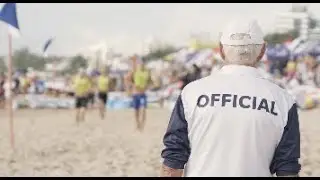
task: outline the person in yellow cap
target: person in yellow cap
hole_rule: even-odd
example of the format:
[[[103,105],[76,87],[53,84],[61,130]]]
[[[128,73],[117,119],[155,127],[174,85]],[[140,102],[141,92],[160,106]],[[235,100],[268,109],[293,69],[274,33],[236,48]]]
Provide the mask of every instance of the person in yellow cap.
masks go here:
[[[105,115],[105,109],[108,98],[108,94],[110,82],[110,79],[106,70],[102,70],[101,73],[101,74],[97,79],[98,98],[99,100],[99,110],[101,119],[104,119]]]
[[[133,86],[133,92],[132,96],[133,100],[133,107],[135,111],[135,118],[138,131],[139,130],[143,130],[145,124],[146,118],[147,98],[146,94],[145,93],[149,85],[151,80],[149,71],[144,67],[146,66],[143,63],[139,64],[137,68],[135,68],[131,74],[132,78]]]
[[[84,121],[85,119],[85,113],[87,108],[88,100],[88,95],[90,91],[91,87],[91,83],[92,84],[86,74],[85,71],[81,70],[79,74],[74,78],[73,85],[75,96],[75,100],[76,100],[75,104],[76,108],[76,120],[77,124]]]

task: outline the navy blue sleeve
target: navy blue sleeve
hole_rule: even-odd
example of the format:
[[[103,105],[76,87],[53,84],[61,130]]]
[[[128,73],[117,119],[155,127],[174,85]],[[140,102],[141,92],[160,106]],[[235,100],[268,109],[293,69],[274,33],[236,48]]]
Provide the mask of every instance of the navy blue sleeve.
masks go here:
[[[181,96],[179,96],[177,100],[171,116],[169,124],[166,132],[163,139],[163,142],[165,146],[164,150],[163,150],[161,155],[164,160],[163,164],[171,168],[176,169],[184,169],[184,166],[187,162],[189,158],[190,154],[190,149],[188,135],[188,126],[187,122],[185,118],[183,103],[182,104]]]
[[[287,125],[285,126],[281,141],[276,149],[272,162],[270,166],[270,170],[272,174],[276,173],[277,176],[296,175],[298,174],[301,168],[301,166],[298,161],[300,157],[300,139],[299,120],[297,110],[297,106],[295,103],[291,108],[288,114],[288,118]]]

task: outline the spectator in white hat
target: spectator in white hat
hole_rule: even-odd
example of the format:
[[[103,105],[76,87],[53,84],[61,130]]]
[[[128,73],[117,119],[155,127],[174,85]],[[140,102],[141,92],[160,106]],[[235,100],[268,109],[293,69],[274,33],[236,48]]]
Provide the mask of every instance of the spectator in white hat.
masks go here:
[[[161,170],[161,176],[185,176],[189,177],[208,176],[220,177],[224,176],[253,177],[271,177],[274,173],[278,176],[297,176],[300,170],[300,165],[298,161],[300,154],[300,137],[297,107],[294,100],[286,91],[270,81],[263,78],[259,71],[255,66],[265,53],[265,45],[262,32],[256,21],[248,21],[239,19],[231,23],[223,33],[220,40],[221,54],[225,65],[218,71],[205,78],[192,82],[185,87],[177,101],[172,113],[168,127],[163,140],[165,148],[162,152],[163,164]]]

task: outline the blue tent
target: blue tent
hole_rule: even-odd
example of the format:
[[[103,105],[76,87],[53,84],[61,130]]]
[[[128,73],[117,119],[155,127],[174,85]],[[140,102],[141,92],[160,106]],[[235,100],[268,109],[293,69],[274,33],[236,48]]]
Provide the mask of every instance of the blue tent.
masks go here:
[[[267,59],[270,61],[286,61],[290,59],[291,53],[287,46],[280,44],[278,44],[274,46],[269,45],[267,48],[267,53],[266,51]]]
[[[267,47],[267,50],[266,55],[269,62],[270,60],[270,73],[273,74],[279,70],[281,74],[284,74],[284,67],[285,67],[287,62],[291,59],[291,53],[287,46],[286,45],[278,44],[276,45]]]
[[[315,57],[316,57],[320,56],[320,44],[318,41],[317,43],[313,45],[310,49],[309,48],[307,52],[308,54],[309,55]]]

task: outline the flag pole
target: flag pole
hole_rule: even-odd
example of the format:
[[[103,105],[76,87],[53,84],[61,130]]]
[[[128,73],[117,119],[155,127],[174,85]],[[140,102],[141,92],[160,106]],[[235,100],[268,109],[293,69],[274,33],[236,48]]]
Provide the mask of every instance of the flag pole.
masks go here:
[[[10,140],[12,149],[14,149],[14,130],[13,113],[13,109],[12,104],[13,106],[12,87],[12,71],[13,73],[12,66],[12,35],[10,31],[10,29],[19,31],[19,26],[17,16],[16,7],[16,3],[5,3],[2,8],[0,12],[0,20],[6,23],[8,28],[8,51],[9,49],[8,58],[8,84],[9,86],[8,91],[9,98],[8,96],[7,106],[9,118],[10,130],[9,128],[10,134]]]
[[[9,90],[8,105],[9,122],[10,128],[10,141],[12,149],[14,149],[15,142],[14,129],[13,113],[13,109],[12,105],[13,105],[12,88],[12,71],[13,73],[12,66],[12,37],[11,33],[8,33],[8,51],[9,49],[8,58],[8,82],[9,88],[8,88],[10,91]]]

